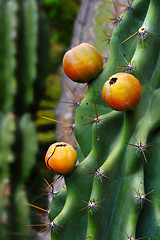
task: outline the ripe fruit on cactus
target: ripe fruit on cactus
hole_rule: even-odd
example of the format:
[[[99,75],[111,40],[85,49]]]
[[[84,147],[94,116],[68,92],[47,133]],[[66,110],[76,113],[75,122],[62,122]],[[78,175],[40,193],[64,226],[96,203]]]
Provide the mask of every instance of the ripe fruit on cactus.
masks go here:
[[[79,45],[66,52],[63,58],[63,67],[64,71],[69,78],[75,82],[84,83],[91,81],[93,79],[102,71],[103,67],[103,59],[101,55],[97,49],[91,45],[87,43],[83,43]]]
[[[45,162],[48,168],[52,170],[53,170],[53,172],[57,174],[64,175],[71,173],[74,168],[75,165],[77,160],[77,153],[75,149],[69,144],[64,142],[59,142],[52,144],[48,149],[45,158]]]
[[[112,75],[105,83],[102,90],[102,96],[104,101],[113,109],[119,111],[126,111],[133,110],[139,102],[141,98],[141,86],[139,82],[133,75],[126,73],[119,73]]]

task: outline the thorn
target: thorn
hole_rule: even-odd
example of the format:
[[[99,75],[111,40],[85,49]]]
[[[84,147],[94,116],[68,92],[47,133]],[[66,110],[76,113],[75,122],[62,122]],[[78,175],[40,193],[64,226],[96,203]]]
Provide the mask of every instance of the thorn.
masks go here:
[[[40,224],[26,225],[24,226],[29,227],[41,227],[41,226],[46,228],[41,229],[39,232],[40,233],[46,231],[45,235],[46,235],[50,232],[48,231],[55,230],[56,233],[58,232],[54,229],[58,228],[56,227],[60,227],[62,226],[57,226],[55,222],[53,221],[49,223]]]
[[[154,191],[152,190],[146,194],[140,193],[138,189],[138,192],[137,190],[133,188],[137,195],[138,196],[134,198],[137,198],[140,204],[141,204],[141,208],[142,208],[142,204],[144,200],[149,202],[153,202],[152,203],[154,202],[150,200],[145,197],[150,194],[150,193]]]
[[[134,239],[132,235],[129,237],[127,233],[125,233],[128,239],[129,240],[136,240],[145,239],[147,237],[143,237]]]
[[[104,2],[117,5],[118,6],[126,7],[127,5],[122,4],[118,3],[112,1],[112,2],[105,0],[102,1]]]
[[[47,195],[51,194],[51,195],[55,196],[59,193],[58,192],[54,192],[54,188],[53,184],[49,184],[47,180],[44,178],[43,178],[45,182],[48,186],[45,190],[48,192],[46,193],[48,194],[44,194],[42,195]],[[52,190],[50,192],[46,190],[50,189],[49,188]],[[56,178],[56,180],[57,180],[57,179]]]
[[[138,31],[136,32],[123,41],[120,43],[122,44],[134,36],[138,33]]]
[[[127,144],[136,148],[134,149],[142,153],[144,158],[145,162],[148,163],[147,160],[146,155],[145,157],[145,152],[149,152],[145,149],[148,147],[152,146],[153,144],[154,143],[150,143],[143,145],[141,141],[139,143],[135,137],[134,138],[137,144],[129,144],[129,143]]]
[[[49,185],[52,185],[59,179],[64,177],[60,175]]]
[[[127,65],[120,66],[116,66],[116,68],[126,68],[126,71],[130,72],[134,70],[134,64],[133,66],[134,60],[132,63],[131,60],[131,55],[130,58],[130,62],[128,62],[123,54],[121,52],[121,54],[123,58],[127,64]]]
[[[92,237],[92,234],[89,235],[89,236],[81,240],[85,240]]]
[[[98,168],[96,169],[89,167],[91,166],[86,166],[92,170],[92,172],[87,172],[83,174],[90,174],[95,176],[94,179],[95,182],[96,178],[99,178],[102,184],[102,179],[103,177],[108,179],[110,178],[103,173],[105,173],[109,171],[110,170],[112,169],[108,169],[102,172],[100,169],[99,162],[99,158],[98,161]]]
[[[65,130],[63,130],[61,135],[59,137],[63,136],[63,135],[68,133],[72,134],[74,131],[75,127],[75,123],[71,123],[70,121],[66,122],[64,122],[54,119],[43,116],[41,116],[42,118],[55,122],[65,125],[67,126],[65,127],[61,127]],[[75,118],[70,118],[73,119]]]
[[[87,206],[79,210],[79,211],[83,211],[83,210],[87,209],[91,211],[91,215],[94,210],[98,211],[99,208],[102,208],[98,206],[99,203],[103,201],[105,200],[103,200],[96,202],[95,203],[95,199],[91,200],[89,198],[89,203],[86,202],[82,200],[83,202],[87,204]]]
[[[21,235],[22,236],[22,233],[24,237],[25,236],[27,236],[27,235],[31,237],[31,239],[36,239],[37,237],[37,231],[36,231],[30,227],[25,225],[25,224],[18,219],[14,219],[14,221],[15,221],[20,225],[28,230],[28,233],[24,234],[23,233],[11,232],[8,233],[11,235],[19,235],[20,236]]]
[[[131,11],[132,7],[132,4],[134,0],[131,0],[131,2],[128,0],[127,1],[128,5],[124,6],[126,8],[124,9],[119,13],[123,13]]]
[[[100,116],[98,116],[97,107],[96,106],[96,102],[95,104],[95,118],[92,118],[80,115],[82,119],[83,118],[84,118],[92,120],[92,121],[85,124],[83,125],[86,126],[90,125],[94,123],[95,123],[100,125],[101,127],[100,123],[102,120]]]
[[[131,50],[137,39],[142,39],[142,43],[143,49],[144,51],[144,40],[147,38],[151,39],[148,34],[148,33],[157,34],[152,32],[147,31],[145,27],[141,27],[140,29],[139,27],[139,30],[133,34],[123,41],[120,43],[123,44],[124,43],[131,38],[136,35],[136,37],[130,48],[130,50]]]
[[[120,23],[122,19],[122,17],[120,17],[117,9],[116,5],[120,6],[120,4],[116,3],[113,1],[112,2],[108,1],[103,1],[109,3],[114,4],[114,9],[115,7],[116,14],[113,14],[112,12],[113,18],[104,18],[99,20],[105,21],[106,20],[113,21],[113,24],[116,25]]]
[[[86,84],[84,89],[83,90],[80,98],[78,98],[70,87],[68,83],[64,80],[67,86],[72,94],[74,98],[75,99],[71,99],[73,100],[69,102],[70,101],[66,102],[68,101],[62,101],[59,103],[66,103],[70,105],[69,107],[76,107],[77,108],[80,104],[82,100],[83,99],[86,92],[88,88],[88,84]]]
[[[50,210],[47,210],[32,204],[28,203],[25,203],[28,205],[42,211],[47,213],[48,215],[50,212]]]
[[[111,40],[111,35],[108,35],[104,30],[103,32],[105,36],[103,37],[96,37],[97,39],[101,39],[107,42],[107,44],[109,44]]]

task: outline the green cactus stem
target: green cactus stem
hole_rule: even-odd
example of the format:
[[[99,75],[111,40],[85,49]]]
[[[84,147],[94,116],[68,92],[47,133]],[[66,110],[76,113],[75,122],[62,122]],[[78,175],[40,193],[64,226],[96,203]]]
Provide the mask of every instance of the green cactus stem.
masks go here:
[[[11,112],[14,103],[15,85],[15,72],[14,74],[16,60],[15,59],[15,50],[16,52],[15,40],[17,32],[16,30],[17,20],[16,16],[17,8],[17,4],[15,0],[8,0],[4,1],[0,1],[0,21],[1,25],[0,30],[0,80],[0,107],[1,111],[2,111],[7,114],[7,113]]]
[[[36,128],[33,121],[41,95],[39,91],[44,85],[36,73],[40,74],[41,68],[41,78],[46,72],[46,66],[43,68],[43,60],[46,63],[42,56],[46,56],[46,46],[42,49],[37,48],[38,42],[48,42],[48,28],[45,17],[42,12],[38,13],[38,6],[40,6],[40,1],[32,0],[0,0],[0,230],[0,238],[3,240],[17,239],[17,236],[25,237],[32,234],[23,226],[31,224],[31,211],[30,207],[26,205],[28,198],[26,187],[28,179],[30,179],[33,168],[35,166],[38,148],[38,142]],[[37,56],[41,58],[41,63],[37,64]],[[42,31],[46,35],[42,39]],[[43,26],[40,30],[41,24]],[[39,88],[36,87],[38,84]]]
[[[38,15],[37,10],[37,4],[35,0],[28,0],[26,1],[19,1],[19,20],[18,18],[19,23],[18,42],[19,47],[17,51],[17,59],[19,63],[17,67],[17,100],[16,102],[18,114],[22,114],[27,111],[28,111],[30,106],[34,99],[34,82],[36,78],[36,74],[37,48]]]

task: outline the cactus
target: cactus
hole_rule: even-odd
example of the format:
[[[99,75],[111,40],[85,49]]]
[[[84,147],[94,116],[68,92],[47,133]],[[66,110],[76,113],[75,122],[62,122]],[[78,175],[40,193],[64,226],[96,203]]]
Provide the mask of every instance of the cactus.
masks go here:
[[[17,41],[17,43],[19,47],[17,51],[17,59],[19,63],[17,67],[17,81],[18,79],[17,86],[17,101],[16,101],[18,113],[22,114],[23,113],[27,111],[28,111],[30,105],[33,101],[34,97],[34,83],[36,76],[36,57],[37,35],[37,30],[38,32],[37,25],[38,18],[37,9],[37,5],[36,1],[32,1],[28,0],[29,1],[19,1],[19,29]]]
[[[36,155],[38,147],[36,130],[30,115],[31,114],[27,113],[22,115],[22,116],[17,122],[15,138],[16,142],[15,147],[15,160],[11,167],[12,171],[11,177],[12,187],[12,199],[11,203],[12,209],[12,214],[13,214],[11,218],[13,222],[11,228],[13,232],[18,231],[16,232],[21,233],[28,232],[28,230],[24,228],[24,226],[14,221],[16,215],[17,220],[24,224],[31,224],[30,213],[30,207],[26,206],[26,202],[28,202],[28,198],[26,190],[26,182],[29,178],[36,161]],[[14,176],[16,171],[16,177]]]
[[[4,89],[0,91],[0,109],[5,113],[6,113],[10,112],[13,107],[14,102],[15,86],[15,78],[14,74],[15,64],[15,56],[14,58],[15,50],[15,40],[14,42],[16,35],[16,24],[17,26],[16,17],[17,5],[15,0],[11,0],[13,1],[0,1],[0,21],[1,23],[0,34],[0,79],[1,77],[0,84],[0,89]]]
[[[46,71],[46,65],[41,58],[41,66],[37,61],[37,57],[42,56],[46,56],[46,46],[38,48],[38,40],[48,44],[49,32],[45,17],[42,11],[37,12],[42,2],[34,0],[1,0],[0,3],[0,77],[0,164],[0,227],[1,231],[0,238],[4,240],[17,239],[17,235],[22,236],[30,236],[31,234],[24,225],[31,224],[31,208],[25,204],[28,202],[28,194],[26,189],[27,183],[30,178],[34,166],[35,166],[38,148],[38,141],[36,128],[33,120],[35,116],[39,102],[41,98],[41,91]],[[48,34],[42,40],[42,34],[43,30]],[[37,77],[41,70],[41,77]],[[44,26],[40,29],[40,25]]]
[[[113,32],[110,43],[110,55],[107,63],[102,72],[99,76],[88,84],[89,88],[87,94],[76,109],[75,122],[75,135],[78,143],[77,150],[79,162],[72,173],[68,176],[64,176],[66,184],[67,191],[64,195],[65,190],[61,193],[54,195],[50,205],[50,224],[47,225],[47,231],[51,230],[51,239],[58,240],[74,239],[78,240],[91,239],[98,240],[105,239],[112,240],[118,239],[122,240],[127,239],[142,239],[142,238],[158,240],[160,238],[159,217],[159,195],[160,191],[159,182],[159,161],[160,153],[159,149],[160,137],[159,130],[160,122],[159,105],[160,97],[159,82],[160,64],[159,60],[160,46],[159,42],[160,26],[159,18],[160,4],[159,0],[134,0],[131,5],[128,0],[128,5],[120,4],[125,11],[121,17],[116,19],[116,25]],[[131,61],[134,65],[134,69],[124,68],[124,71],[132,73],[141,83],[142,91],[141,101],[133,111],[122,112],[113,110],[106,105],[102,98],[102,89],[104,84],[110,76],[123,70],[119,66],[126,65],[122,54],[128,62],[131,55]],[[114,2],[114,6],[117,12],[118,6]],[[112,3],[104,1],[103,5]]]
[[[9,166],[14,159],[14,155],[12,150],[11,147],[15,139],[14,133],[15,127],[15,123],[12,115],[10,114],[7,115],[0,113],[0,139],[1,137],[0,146],[0,173],[1,171],[0,178],[0,200],[1,198],[0,207],[0,223],[1,233],[2,239],[8,235],[7,227],[9,222],[9,213],[8,209],[10,201],[10,195],[11,191],[10,184],[10,171]]]

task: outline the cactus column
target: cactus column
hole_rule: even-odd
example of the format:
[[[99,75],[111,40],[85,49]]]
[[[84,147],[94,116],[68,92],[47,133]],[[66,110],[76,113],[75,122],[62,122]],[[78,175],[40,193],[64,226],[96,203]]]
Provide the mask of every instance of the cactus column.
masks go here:
[[[26,190],[26,182],[30,175],[33,168],[35,164],[38,147],[37,136],[36,130],[33,121],[34,113],[30,111],[33,104],[34,98],[34,83],[36,79],[37,63],[37,50],[38,28],[38,9],[37,4],[35,0],[28,0],[26,1],[17,1],[18,6],[17,13],[17,45],[16,58],[17,64],[16,71],[15,75],[17,84],[17,93],[15,97],[15,110],[16,118],[15,141],[13,147],[15,154],[15,160],[10,169],[11,173],[12,190],[11,195],[11,209],[12,207],[11,216],[11,232],[17,232],[23,234],[28,234],[28,229],[22,226],[26,224],[31,224],[30,212],[30,208],[25,204],[28,202],[28,198]]]
[[[31,234],[24,225],[31,224],[30,209],[26,204],[28,198],[26,190],[26,183],[30,176],[36,160],[36,156],[38,149],[38,142],[36,129],[33,120],[41,96],[37,96],[35,85],[38,85],[40,90],[43,84],[46,66],[41,59],[41,71],[43,74],[43,78],[37,78],[37,70],[39,73],[39,66],[37,63],[37,56],[44,55],[45,43],[48,43],[48,35],[45,36],[43,49],[38,49],[38,40],[42,41],[41,35],[46,26],[42,24],[43,20],[38,11],[39,1],[33,0],[1,0],[0,3],[0,90],[0,176],[0,238],[4,240],[17,239],[17,234],[23,238],[27,234]],[[40,30],[39,29],[40,24],[43,25]],[[38,100],[35,105],[34,100]]]
[[[15,86],[15,78],[14,74],[15,66],[15,56],[14,58],[15,50],[16,20],[16,14],[17,6],[16,1],[0,1],[0,48],[0,220],[1,238],[6,239],[8,235],[8,231],[7,227],[9,223],[9,213],[8,209],[10,201],[9,197],[10,195],[10,171],[9,167],[10,163],[14,161],[14,155],[11,147],[15,139],[14,134],[15,125],[14,118],[12,111],[14,102]]]

